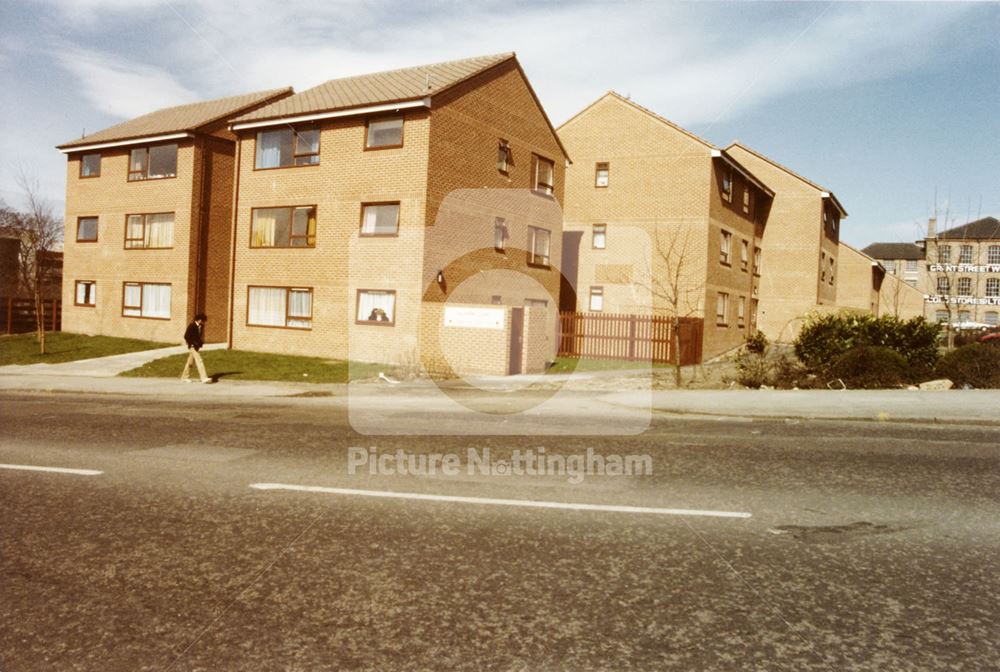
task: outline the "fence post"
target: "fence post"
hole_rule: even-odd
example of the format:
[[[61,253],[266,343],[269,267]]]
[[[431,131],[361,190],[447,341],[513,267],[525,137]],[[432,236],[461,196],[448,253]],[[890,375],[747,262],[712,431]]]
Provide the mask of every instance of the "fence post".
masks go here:
[[[6,332],[8,335],[12,333],[12,313],[13,297],[7,297],[7,303],[6,320],[7,318]]]
[[[56,316],[57,304],[56,306],[57,300],[52,298],[52,303],[51,312],[52,316],[51,321],[51,327],[50,331],[56,331]]]

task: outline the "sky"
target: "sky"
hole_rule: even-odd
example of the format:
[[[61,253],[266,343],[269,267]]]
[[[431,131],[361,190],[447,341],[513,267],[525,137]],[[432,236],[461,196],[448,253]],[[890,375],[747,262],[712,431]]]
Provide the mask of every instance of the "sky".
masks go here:
[[[848,211],[841,239],[859,247],[875,241],[911,241],[921,236],[936,205],[939,221],[954,226],[985,215],[1000,216],[1000,3],[714,2],[709,3],[504,1],[378,2],[327,0],[0,0],[0,197],[15,207],[20,204],[19,173],[33,179],[58,213],[64,208],[65,159],[54,146],[161,107],[288,85],[299,91],[332,78],[514,50],[552,121],[558,125],[611,89],[723,147],[736,139],[833,191]]]

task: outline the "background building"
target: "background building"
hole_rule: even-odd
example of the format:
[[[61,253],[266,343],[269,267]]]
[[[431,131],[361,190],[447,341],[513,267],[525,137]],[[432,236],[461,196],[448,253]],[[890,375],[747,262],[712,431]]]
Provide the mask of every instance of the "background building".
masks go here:
[[[1000,324],[1000,221],[993,217],[987,217],[937,233],[934,220],[930,221],[927,238],[922,241],[925,250],[928,276],[927,317],[942,322],[946,321],[961,327],[981,325],[995,326]]]

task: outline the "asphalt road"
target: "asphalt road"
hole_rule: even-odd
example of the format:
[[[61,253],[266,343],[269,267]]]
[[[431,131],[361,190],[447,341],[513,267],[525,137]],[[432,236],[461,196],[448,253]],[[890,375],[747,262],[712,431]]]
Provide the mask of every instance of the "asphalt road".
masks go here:
[[[531,670],[994,670],[1000,654],[1000,429],[882,423],[697,421],[658,416],[642,436],[615,438],[398,437],[379,439],[353,434],[342,407],[330,399],[290,399],[265,403],[204,403],[97,395],[2,394],[0,400],[0,463],[98,470],[94,476],[0,468],[0,670]],[[565,476],[469,475],[444,476],[348,474],[349,446],[420,454],[492,450],[493,460],[544,445],[549,455],[646,454],[652,458],[652,475],[590,477],[571,485]],[[409,500],[249,487],[258,482],[483,498],[747,513],[747,518],[620,511],[527,508],[462,501]]]

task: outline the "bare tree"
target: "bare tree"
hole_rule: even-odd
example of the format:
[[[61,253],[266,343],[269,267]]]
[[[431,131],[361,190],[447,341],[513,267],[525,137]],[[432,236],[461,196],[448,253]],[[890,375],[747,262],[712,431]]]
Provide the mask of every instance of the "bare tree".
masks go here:
[[[25,203],[24,211],[10,210],[4,206],[6,223],[20,240],[18,279],[21,291],[34,300],[37,336],[41,354],[45,354],[45,317],[43,293],[52,280],[53,269],[46,259],[47,253],[54,251],[62,239],[63,225],[54,215],[51,206],[41,195],[38,182],[21,171],[18,175],[17,182],[22,192]]]
[[[704,294],[705,282],[704,277],[697,277],[691,263],[695,253],[690,234],[690,229],[682,224],[676,224],[667,228],[660,226],[655,227],[652,253],[645,276],[638,284],[650,294],[652,313],[665,312],[671,319],[671,348],[674,355],[673,369],[676,387],[680,387],[682,383],[680,340],[680,330],[683,318],[691,317],[699,312],[700,300]]]

